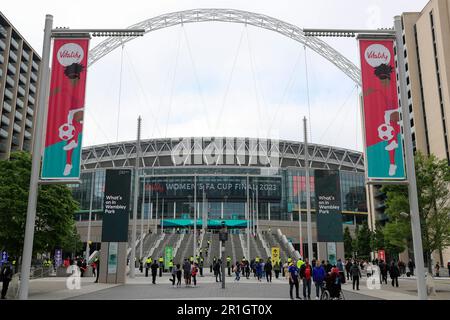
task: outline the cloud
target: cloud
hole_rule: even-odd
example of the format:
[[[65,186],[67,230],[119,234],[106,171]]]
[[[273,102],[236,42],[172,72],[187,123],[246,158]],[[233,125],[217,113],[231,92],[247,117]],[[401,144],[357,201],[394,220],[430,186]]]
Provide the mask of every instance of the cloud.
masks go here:
[[[311,113],[312,141],[354,149],[361,149],[360,128],[356,92],[351,93],[354,83],[324,58],[307,49],[311,108],[308,110],[303,46],[277,33],[241,24],[209,23],[198,23],[158,30],[126,44],[123,63],[118,138],[117,129],[121,59],[120,47],[89,68],[88,79],[84,145],[136,139],[136,116],[142,115],[144,124],[142,137],[231,135],[242,136],[265,136],[270,127],[272,137],[302,141],[301,119]],[[59,1],[39,2],[27,0],[2,2],[2,11],[34,48],[41,53],[43,24],[46,12],[54,15],[54,26],[69,26],[73,28],[122,28],[161,14],[195,8],[232,8],[265,14],[302,27],[345,28],[391,27],[394,16],[406,11],[420,11],[428,0],[397,0],[342,1],[326,0],[317,1],[279,0],[238,1],[182,0],[127,1],[127,6],[118,1],[77,1],[77,10],[68,7],[67,3]],[[335,39],[325,38],[326,42],[359,66],[356,39]],[[91,48],[101,40],[93,38]],[[341,107],[350,94],[349,103]]]

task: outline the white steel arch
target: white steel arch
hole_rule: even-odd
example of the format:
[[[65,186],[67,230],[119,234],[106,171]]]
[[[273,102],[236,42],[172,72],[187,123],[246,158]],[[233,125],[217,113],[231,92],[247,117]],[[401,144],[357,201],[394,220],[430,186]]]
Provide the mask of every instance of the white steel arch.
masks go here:
[[[305,45],[328,60],[336,66],[357,84],[360,85],[360,71],[358,67],[336,50],[320,39],[315,37],[305,37],[303,30],[296,26],[280,20],[264,15],[256,13],[232,9],[195,9],[164,14],[153,18],[148,19],[128,27],[129,29],[134,28],[144,29],[145,33],[185,23],[204,22],[223,22],[242,23],[274,31],[299,42]],[[90,66],[97,61],[123,44],[136,38],[136,36],[127,36],[123,37],[109,37],[90,50],[89,54],[88,65]]]

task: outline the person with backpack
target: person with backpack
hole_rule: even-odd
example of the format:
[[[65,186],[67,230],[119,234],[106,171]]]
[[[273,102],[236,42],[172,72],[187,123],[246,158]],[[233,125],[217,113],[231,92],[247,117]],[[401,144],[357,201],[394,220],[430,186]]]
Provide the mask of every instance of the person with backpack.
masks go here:
[[[313,272],[313,280],[315,284],[316,292],[316,300],[320,298],[321,291],[322,293],[323,291],[323,283],[326,274],[324,266],[324,262],[323,260],[321,265],[318,265],[318,264],[314,267]]]
[[[312,269],[308,258],[306,258],[300,269],[300,279],[302,279],[303,283],[303,296],[306,301],[307,297],[310,301],[311,287]]]

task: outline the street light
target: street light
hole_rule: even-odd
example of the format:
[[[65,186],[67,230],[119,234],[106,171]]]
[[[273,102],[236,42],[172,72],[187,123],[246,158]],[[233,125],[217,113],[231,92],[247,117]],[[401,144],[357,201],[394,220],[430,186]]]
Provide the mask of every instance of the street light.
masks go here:
[[[423,250],[419,211],[415,168],[412,142],[411,125],[407,116],[403,116],[402,119],[405,156],[405,160],[410,208],[411,225],[413,242],[415,263],[419,274],[424,270]],[[340,36],[377,37],[385,37],[394,38],[397,52],[403,53],[404,49],[402,23],[400,16],[396,16],[394,20],[394,28],[390,28],[371,30],[356,30],[334,29],[303,29],[305,36],[328,36],[335,37]],[[407,92],[405,62],[405,57],[402,53],[397,55],[399,89],[402,112],[403,115],[408,115],[409,111],[407,105]],[[427,300],[427,292],[425,278],[421,277],[417,277],[418,298],[422,300]],[[373,181],[369,181],[368,184],[405,184],[406,181],[395,181],[391,182]]]
[[[24,300],[28,299],[29,283],[35,224],[38,190],[38,186],[41,182],[39,178],[44,131],[45,117],[47,113],[47,103],[49,91],[50,73],[50,63],[51,41],[52,37],[89,35],[102,36],[116,36],[120,37],[129,36],[141,36],[145,33],[145,29],[78,29],[60,28],[52,29],[53,25],[53,15],[46,14],[43,42],[43,47],[39,77],[39,83],[40,83],[36,108],[38,111],[36,115],[35,132],[35,137],[33,141],[32,165],[31,169],[28,200],[23,251],[22,256],[21,277],[19,293],[19,299]],[[75,183],[68,181],[61,181],[55,180],[54,183],[62,184]]]

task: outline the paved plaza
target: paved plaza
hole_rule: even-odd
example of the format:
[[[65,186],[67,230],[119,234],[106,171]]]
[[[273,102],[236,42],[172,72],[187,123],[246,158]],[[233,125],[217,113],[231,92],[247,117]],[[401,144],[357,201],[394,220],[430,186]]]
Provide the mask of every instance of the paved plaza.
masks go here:
[[[30,285],[30,293],[29,298],[35,300],[62,300],[66,299],[79,300],[142,300],[165,299],[194,299],[199,300],[203,299],[224,300],[232,299],[241,300],[280,300],[289,300],[289,286],[287,280],[283,278],[277,279],[273,278],[270,284],[264,279],[260,282],[252,276],[248,279],[243,278],[238,282],[234,281],[234,277],[226,277],[226,288],[222,289],[220,282],[215,282],[215,278],[207,271],[204,277],[198,277],[197,286],[186,287],[183,282],[181,287],[176,288],[171,285],[169,273],[156,278],[156,284],[151,284],[151,277],[146,277],[138,271],[134,279],[127,278],[127,284],[106,284],[94,283],[94,278],[81,278],[81,288],[73,290],[66,289],[66,278],[59,278],[53,277],[31,280]],[[400,278],[399,283],[399,288],[392,287],[390,283],[383,285],[380,290],[375,289],[371,290],[366,285],[366,277],[360,281],[360,291],[352,291],[352,284],[348,282],[342,286],[346,300],[417,300],[416,280],[412,278]],[[435,280],[436,296],[429,296],[430,300],[450,300],[450,277]],[[311,297],[315,300],[315,287],[313,283]],[[300,296],[302,296],[302,286],[300,286]]]

